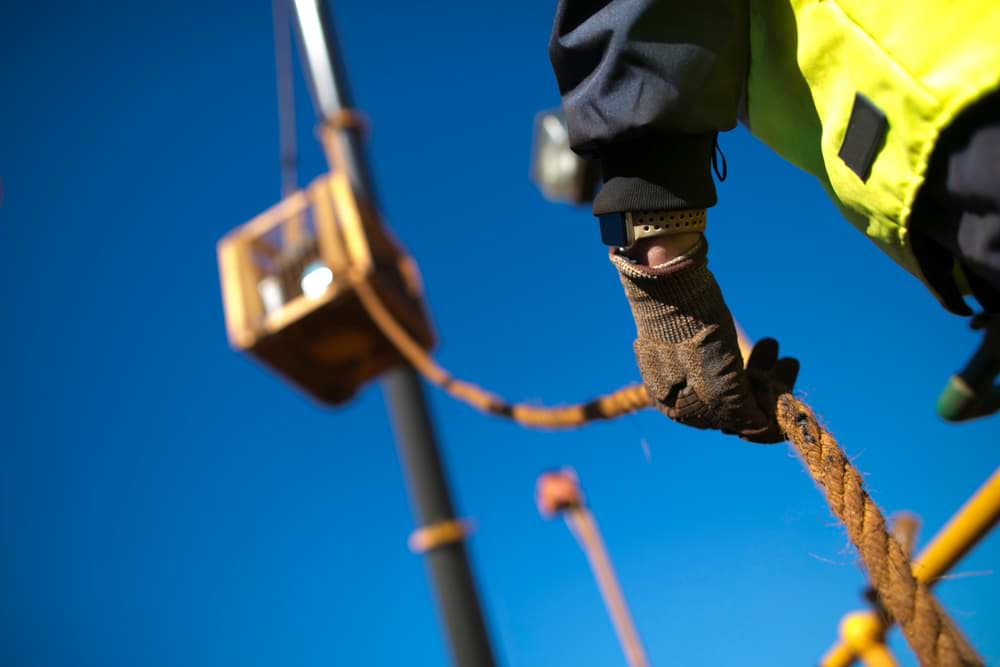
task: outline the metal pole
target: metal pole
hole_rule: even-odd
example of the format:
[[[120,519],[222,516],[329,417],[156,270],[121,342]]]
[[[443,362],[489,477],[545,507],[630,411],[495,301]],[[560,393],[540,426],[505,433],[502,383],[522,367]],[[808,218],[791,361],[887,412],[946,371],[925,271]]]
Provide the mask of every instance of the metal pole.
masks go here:
[[[418,523],[422,526],[435,526],[454,520],[455,516],[440,455],[436,444],[430,416],[419,377],[411,367],[401,367],[388,372],[383,383],[383,389],[395,429],[400,456]],[[457,540],[431,548],[427,553],[427,563],[437,594],[439,606],[447,628],[452,656],[456,665],[491,667],[495,663],[485,622],[482,615],[474,580],[463,541]]]
[[[397,445],[419,527],[427,528],[454,522],[455,515],[421,382],[412,367],[404,366],[387,372],[383,388],[396,435]],[[459,539],[443,540],[427,549],[427,561],[441,613],[444,619],[454,662],[460,667],[492,667],[495,663],[472,572],[463,541]],[[347,78],[339,57],[332,16],[323,0],[292,0],[303,61],[318,116],[325,121],[351,109]],[[363,151],[362,138],[356,128],[343,127],[336,130],[341,133],[346,148],[342,167],[347,170],[356,196],[376,208],[374,190]]]
[[[293,7],[303,65],[317,114],[323,122],[336,118],[342,112],[352,110],[352,101],[333,26],[332,14],[323,0],[291,0]],[[339,128],[346,147],[344,168],[358,197],[367,201],[374,208],[378,208],[371,177],[368,172],[363,150],[363,138],[357,128]]]

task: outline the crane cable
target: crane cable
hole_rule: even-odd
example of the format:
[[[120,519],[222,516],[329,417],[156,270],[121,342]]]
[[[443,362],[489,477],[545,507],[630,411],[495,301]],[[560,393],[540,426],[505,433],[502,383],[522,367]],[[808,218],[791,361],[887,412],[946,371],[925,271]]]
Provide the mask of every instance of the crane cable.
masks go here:
[[[279,164],[282,186],[282,195],[286,197],[294,193],[298,188],[296,127],[295,118],[293,68],[290,33],[290,23],[287,0],[272,0],[272,11],[279,127]]]

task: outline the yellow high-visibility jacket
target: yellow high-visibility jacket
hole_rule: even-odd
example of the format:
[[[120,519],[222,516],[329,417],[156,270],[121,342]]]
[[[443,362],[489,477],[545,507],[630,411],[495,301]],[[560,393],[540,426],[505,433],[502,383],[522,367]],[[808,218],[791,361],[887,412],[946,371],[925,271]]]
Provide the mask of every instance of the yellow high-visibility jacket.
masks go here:
[[[818,178],[847,218],[901,265],[922,278],[909,243],[907,223],[938,135],[965,106],[1000,86],[1000,0],[909,0],[901,3],[882,0],[750,0],[750,58],[747,107],[751,132],[783,157]]]

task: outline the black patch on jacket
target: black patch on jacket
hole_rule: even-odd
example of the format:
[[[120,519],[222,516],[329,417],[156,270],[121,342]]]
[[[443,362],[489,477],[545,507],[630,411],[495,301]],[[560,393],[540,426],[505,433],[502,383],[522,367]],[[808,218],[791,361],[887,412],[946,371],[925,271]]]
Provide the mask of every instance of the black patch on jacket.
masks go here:
[[[883,144],[888,127],[888,122],[884,113],[867,98],[858,92],[855,97],[851,114],[842,144],[838,155],[844,162],[863,182],[867,181],[874,161]]]

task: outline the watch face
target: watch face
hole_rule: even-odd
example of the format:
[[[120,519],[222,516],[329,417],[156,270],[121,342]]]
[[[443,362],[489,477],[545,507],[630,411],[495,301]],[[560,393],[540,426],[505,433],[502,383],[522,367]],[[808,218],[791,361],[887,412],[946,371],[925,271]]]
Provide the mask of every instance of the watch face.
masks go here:
[[[621,213],[610,213],[597,216],[600,226],[601,240],[605,245],[617,247],[627,247],[629,243],[627,235],[626,226],[625,215]]]

